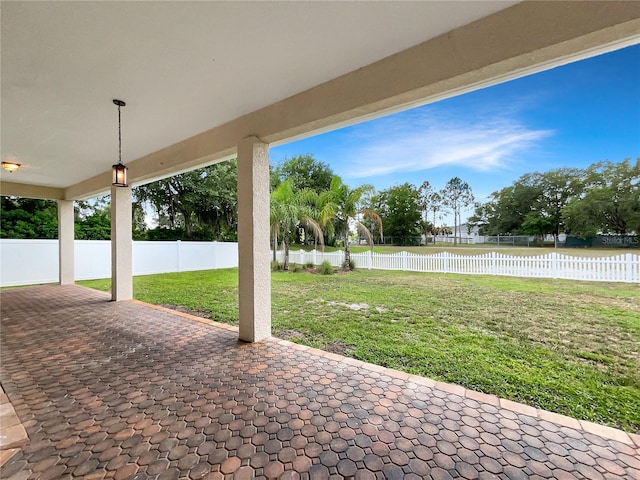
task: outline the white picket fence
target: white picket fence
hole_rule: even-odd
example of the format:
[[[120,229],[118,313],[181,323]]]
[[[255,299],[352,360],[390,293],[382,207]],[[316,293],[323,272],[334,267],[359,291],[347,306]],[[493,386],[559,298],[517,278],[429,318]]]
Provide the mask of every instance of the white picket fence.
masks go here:
[[[489,275],[567,279],[589,281],[640,283],[640,255],[627,253],[609,257],[580,257],[552,252],[544,255],[528,256],[514,256],[493,252],[477,255],[458,255],[446,252],[425,255],[409,253],[405,251],[391,254],[385,254],[368,251],[363,253],[352,253],[351,257],[357,268],[442,273]],[[317,266],[326,260],[333,266],[341,266],[344,261],[344,251],[327,252],[298,250],[290,252],[290,262],[300,264],[312,263]],[[283,251],[277,253],[279,262],[283,260]]]
[[[374,253],[369,251],[362,253],[352,253],[351,257],[357,268],[442,273],[475,274],[549,278],[612,282],[640,283],[640,255],[625,253],[616,256],[596,258],[578,257],[553,252],[545,255],[531,256],[514,256],[493,252],[480,255],[458,255],[446,252],[424,255],[402,252],[391,254]],[[134,275],[238,267],[238,244],[231,242],[155,242],[133,241],[133,271]],[[58,240],[22,240],[0,239],[0,286],[9,286],[56,282],[58,278]],[[75,278],[79,280],[111,277],[110,241],[93,241],[75,240]],[[320,265],[325,259],[336,268],[344,263],[344,251],[329,252],[296,250],[290,252],[290,263]],[[277,256],[279,261],[283,261],[283,251],[278,251]]]

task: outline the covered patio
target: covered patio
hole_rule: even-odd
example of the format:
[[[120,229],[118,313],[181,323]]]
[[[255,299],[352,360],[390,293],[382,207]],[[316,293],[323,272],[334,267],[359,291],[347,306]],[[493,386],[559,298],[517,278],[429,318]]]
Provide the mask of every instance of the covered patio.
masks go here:
[[[305,479],[518,478],[640,478],[640,437],[450,385],[275,339],[254,343],[238,342],[238,329],[139,302],[110,302],[108,294],[77,286],[39,286],[2,291],[2,383],[29,435],[31,441],[0,470],[2,478],[21,479],[89,478],[93,479],[300,478]]]
[[[454,2],[41,2],[19,1],[2,3],[2,161],[21,168],[9,174],[1,172],[1,195],[55,200],[58,205],[59,284],[70,285],[75,281],[74,236],[74,201],[111,194],[111,300],[120,301],[133,299],[132,268],[132,187],[236,157],[238,185],[239,338],[253,343],[271,337],[269,184],[269,147],[449,97],[617,49],[640,42],[640,3],[632,1],[602,2],[486,1]],[[128,181],[113,182],[111,167],[122,155],[129,172]],[[120,123],[120,107],[123,103],[123,129]]]
[[[30,439],[0,470],[2,478],[396,478],[640,478],[637,436],[444,384],[272,339],[269,252],[269,146],[378,117],[640,42],[640,2],[625,2],[41,2],[2,2],[2,160],[22,164],[20,170],[1,176],[0,194],[54,200],[58,205],[59,285],[2,291],[2,385]],[[238,162],[239,330],[132,301],[132,187],[234,157]],[[74,285],[74,201],[111,193],[111,296]],[[112,99],[123,99],[123,161],[129,168],[128,186],[112,186],[110,166],[118,160],[117,116]]]

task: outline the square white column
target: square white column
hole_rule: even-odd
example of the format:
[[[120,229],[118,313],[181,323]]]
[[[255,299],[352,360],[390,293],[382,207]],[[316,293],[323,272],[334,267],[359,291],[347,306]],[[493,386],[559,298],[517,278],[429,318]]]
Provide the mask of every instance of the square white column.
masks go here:
[[[238,241],[239,267],[239,336],[242,341],[255,342],[271,337],[271,292],[270,249],[270,230],[269,226],[270,212],[270,181],[268,145],[255,137],[248,137],[238,144]]]
[[[112,301],[128,300],[132,298],[133,289],[132,284],[132,194],[131,187],[121,187],[111,186],[111,251],[112,281]]]
[[[74,205],[72,200],[57,200],[58,216],[58,232],[59,254],[59,285],[65,285],[74,284],[74,224]]]

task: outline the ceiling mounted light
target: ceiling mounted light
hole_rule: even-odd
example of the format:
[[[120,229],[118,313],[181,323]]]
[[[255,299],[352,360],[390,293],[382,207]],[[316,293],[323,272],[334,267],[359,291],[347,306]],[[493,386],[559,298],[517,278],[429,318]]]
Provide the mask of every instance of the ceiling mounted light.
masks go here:
[[[121,145],[122,147],[121,132],[121,115],[120,108],[126,106],[126,104],[123,100],[114,99],[113,103],[118,106],[118,127],[119,149],[119,163],[112,165],[113,174],[112,185],[120,187],[127,187],[127,168],[122,162]]]
[[[10,173],[14,173],[13,172],[18,170],[21,166],[21,164],[14,162],[2,161],[2,168],[6,170]]]

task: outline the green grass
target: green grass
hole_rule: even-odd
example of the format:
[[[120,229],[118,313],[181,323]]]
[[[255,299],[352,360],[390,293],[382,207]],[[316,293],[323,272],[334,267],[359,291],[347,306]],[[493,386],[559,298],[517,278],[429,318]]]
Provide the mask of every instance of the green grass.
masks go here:
[[[360,270],[353,273],[327,276],[299,273],[276,272],[272,274],[272,313],[274,334],[282,338],[354,357],[369,362],[457,384],[577,418],[605,424],[640,433],[640,290],[637,285],[479,276],[465,276]],[[155,304],[176,305],[218,321],[237,325],[237,269],[143,276],[134,278],[134,292],[137,299]],[[78,282],[102,290],[109,289],[109,280]]]

